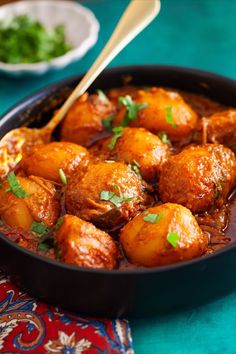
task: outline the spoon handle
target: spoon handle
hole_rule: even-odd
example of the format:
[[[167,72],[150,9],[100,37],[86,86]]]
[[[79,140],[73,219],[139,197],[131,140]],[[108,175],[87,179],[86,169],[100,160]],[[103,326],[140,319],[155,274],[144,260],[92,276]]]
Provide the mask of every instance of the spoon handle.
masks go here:
[[[113,33],[101,53],[86,74],[67,99],[56,114],[45,127],[46,130],[52,132],[55,128],[62,120],[78,97],[82,95],[89,87],[103,70],[127,44],[131,41],[156,17],[160,10],[160,0],[132,0],[125,11],[117,25]]]

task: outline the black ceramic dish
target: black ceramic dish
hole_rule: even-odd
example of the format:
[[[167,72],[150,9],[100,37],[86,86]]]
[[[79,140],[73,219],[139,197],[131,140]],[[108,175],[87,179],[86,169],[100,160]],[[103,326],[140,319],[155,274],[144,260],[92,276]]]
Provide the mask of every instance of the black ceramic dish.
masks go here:
[[[122,271],[118,270],[113,271],[85,269],[60,263],[34,254],[18,246],[0,234],[0,266],[18,286],[37,298],[68,309],[91,315],[112,317],[129,316],[147,316],[169,311],[186,306],[194,306],[220,296],[236,288],[236,244],[232,244],[211,255],[174,265],[148,269]],[[130,74],[133,78],[132,84],[146,86],[155,85],[166,86],[204,95],[226,105],[235,106],[236,88],[236,82],[221,76],[185,68],[181,68],[162,66],[142,66],[138,67],[121,67],[105,71],[96,81],[90,90],[97,88],[106,89],[122,85],[122,77]],[[41,119],[41,125],[51,115],[49,107],[54,107],[65,95],[64,87],[73,87],[82,77],[76,77],[48,87],[29,98],[14,108],[3,117],[0,122],[0,137],[8,131],[22,124],[28,124],[33,119],[38,123]],[[43,118],[40,117],[43,110],[44,112]]]

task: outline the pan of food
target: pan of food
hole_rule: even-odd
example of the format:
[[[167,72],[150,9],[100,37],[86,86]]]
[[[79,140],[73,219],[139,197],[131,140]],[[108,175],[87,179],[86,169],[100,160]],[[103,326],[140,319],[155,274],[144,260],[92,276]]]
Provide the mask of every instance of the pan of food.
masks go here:
[[[89,91],[80,97],[71,108],[48,144],[31,139],[15,165],[9,159],[8,170],[0,166],[0,246],[1,252],[0,267],[21,289],[42,300],[71,310],[90,315],[113,317],[128,316],[150,316],[188,306],[196,306],[236,289],[236,200],[235,196],[236,176],[236,82],[221,76],[191,69],[167,66],[136,66],[108,69],[94,82]],[[15,128],[27,126],[38,128],[46,124],[82,78],[78,76],[52,85],[40,91],[16,106],[0,120],[0,137]],[[19,135],[8,148],[12,154],[21,142]]]

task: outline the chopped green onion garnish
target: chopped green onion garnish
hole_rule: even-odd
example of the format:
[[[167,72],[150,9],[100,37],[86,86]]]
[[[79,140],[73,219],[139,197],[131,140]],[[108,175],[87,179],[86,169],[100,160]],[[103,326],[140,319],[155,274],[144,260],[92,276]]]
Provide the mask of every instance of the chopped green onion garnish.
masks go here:
[[[6,191],[8,192],[9,191],[13,193],[16,197],[20,198],[24,198],[29,196],[29,194],[23,189],[18,180],[16,177],[14,172],[10,172],[7,177],[8,183],[9,183],[9,187]]]
[[[60,217],[60,219],[59,217],[55,226],[56,231],[58,229],[59,229],[62,224],[63,224],[64,220],[63,216]]]
[[[111,131],[112,129],[112,124],[114,120],[115,116],[113,115],[108,117],[102,121],[103,126],[106,130]]]
[[[60,168],[59,171],[59,176],[61,180],[61,182],[65,185],[67,185],[67,178],[62,168]]]
[[[175,248],[177,247],[179,239],[180,239],[180,237],[177,232],[172,232],[168,233],[167,237],[167,241]]]

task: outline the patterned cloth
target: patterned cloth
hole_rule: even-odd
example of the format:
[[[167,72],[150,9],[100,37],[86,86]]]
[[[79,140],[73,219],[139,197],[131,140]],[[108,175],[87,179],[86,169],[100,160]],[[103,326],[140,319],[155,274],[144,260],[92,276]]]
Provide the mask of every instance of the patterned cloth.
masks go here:
[[[133,354],[132,343],[129,324],[126,320],[114,320],[87,318],[66,312],[62,312],[56,308],[37,301],[26,294],[21,292],[7,279],[2,275],[0,275],[0,353],[14,354],[18,353],[55,354],[79,354],[83,353],[90,354]]]

